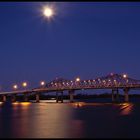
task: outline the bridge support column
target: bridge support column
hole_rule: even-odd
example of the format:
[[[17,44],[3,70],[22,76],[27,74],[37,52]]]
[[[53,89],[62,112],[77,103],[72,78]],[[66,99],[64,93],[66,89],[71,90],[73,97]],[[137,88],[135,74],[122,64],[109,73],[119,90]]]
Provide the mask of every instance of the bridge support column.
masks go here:
[[[116,89],[116,99],[118,103],[119,101],[119,91],[120,90]]]
[[[39,95],[39,93],[36,93],[36,102],[40,102]]]
[[[116,89],[112,89],[112,102],[119,102],[119,92],[118,88]]]
[[[74,90],[69,90],[68,93],[69,91],[70,98],[70,102],[73,102],[74,98]]]
[[[116,101],[115,100],[114,95],[114,89],[112,89],[112,102]]]
[[[2,95],[2,102],[6,102],[6,95]]]
[[[24,94],[24,101],[27,102],[28,102],[28,98],[27,94]]]
[[[11,98],[12,102],[16,102],[16,94],[15,94],[11,96],[12,100]]]
[[[63,103],[63,90],[61,93],[61,103]]]
[[[56,103],[58,103],[58,92],[56,92]]]
[[[129,89],[127,88],[124,89],[125,102],[129,102],[129,97],[128,93]]]

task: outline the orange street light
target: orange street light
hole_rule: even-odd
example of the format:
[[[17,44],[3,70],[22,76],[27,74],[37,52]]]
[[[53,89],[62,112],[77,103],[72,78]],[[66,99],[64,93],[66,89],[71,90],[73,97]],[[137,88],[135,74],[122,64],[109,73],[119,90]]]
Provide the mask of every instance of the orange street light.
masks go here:
[[[23,82],[22,85],[23,87],[27,87],[27,83],[25,82]]]
[[[123,78],[127,78],[127,75],[125,74],[123,74]]]
[[[79,82],[80,80],[79,76],[77,79],[76,77],[76,82]]]
[[[45,84],[44,80],[43,82],[42,80],[40,83],[41,86],[44,86]]]
[[[15,89],[15,90],[19,87],[16,85],[17,84],[13,85],[13,89]]]

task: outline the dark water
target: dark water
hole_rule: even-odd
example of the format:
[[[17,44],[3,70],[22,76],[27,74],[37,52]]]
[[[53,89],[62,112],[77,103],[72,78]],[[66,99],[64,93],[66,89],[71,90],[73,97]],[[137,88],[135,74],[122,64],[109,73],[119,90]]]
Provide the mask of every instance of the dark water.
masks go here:
[[[8,102],[3,104],[2,102],[0,105],[0,137],[11,138],[140,138],[140,99],[134,100],[129,103],[121,103],[117,104],[113,103],[96,102],[96,103],[91,100],[87,100],[83,102],[67,103],[54,103],[56,102],[48,103],[47,101],[43,101],[40,103],[28,103],[30,102],[12,103]]]

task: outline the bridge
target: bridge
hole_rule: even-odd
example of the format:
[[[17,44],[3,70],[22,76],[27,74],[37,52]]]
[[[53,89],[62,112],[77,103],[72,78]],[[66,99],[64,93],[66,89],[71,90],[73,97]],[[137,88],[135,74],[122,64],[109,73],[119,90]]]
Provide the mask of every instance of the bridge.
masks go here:
[[[124,92],[124,101],[127,102],[129,101],[129,96],[128,92],[132,89],[139,90],[140,88],[140,80],[137,80],[129,77],[125,74],[115,74],[111,73],[111,74],[102,77],[98,77],[94,79],[82,80],[80,80],[80,78],[75,79],[77,80],[70,80],[62,78],[57,78],[54,80],[49,82],[43,86],[29,90],[24,90],[5,92],[0,92],[0,96],[2,97],[2,101],[5,102],[6,100],[7,95],[11,95],[12,101],[15,102],[17,94],[24,94],[25,98],[25,101],[28,101],[28,94],[33,93],[35,94],[36,98],[36,102],[38,102],[40,101],[39,96],[40,94],[45,93],[52,92],[56,92],[56,102],[58,102],[58,93],[61,93],[61,102],[63,102],[63,92],[67,90],[70,97],[70,102],[73,102],[74,96],[75,91],[78,90],[98,89],[110,89],[112,90],[112,94],[111,94],[113,102],[117,100],[119,97],[119,89],[122,89]]]

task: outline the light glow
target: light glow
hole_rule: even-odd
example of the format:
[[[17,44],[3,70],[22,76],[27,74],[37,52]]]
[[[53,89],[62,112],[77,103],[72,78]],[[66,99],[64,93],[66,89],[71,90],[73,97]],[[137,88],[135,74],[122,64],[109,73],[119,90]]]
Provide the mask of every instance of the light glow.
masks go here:
[[[79,82],[80,80],[79,76],[77,79],[76,77],[76,81]]]
[[[120,111],[121,109],[120,115],[130,115],[132,113],[134,105],[131,103],[122,103],[124,104],[120,104]]]
[[[13,85],[13,88],[16,89],[19,87],[17,85]]]
[[[110,75],[113,76],[113,73],[111,71]]]
[[[125,74],[123,74],[123,78],[127,78],[127,75]]]
[[[45,85],[45,83],[46,82],[42,81],[40,82],[41,86]]]
[[[49,17],[53,15],[53,13],[52,9],[48,8],[47,7],[44,11],[44,15],[47,17]]]
[[[27,86],[27,83],[25,82],[23,82],[22,86],[25,87]]]
[[[54,15],[54,11],[53,7],[49,6],[44,6],[43,9],[43,15],[48,18],[50,18]]]

